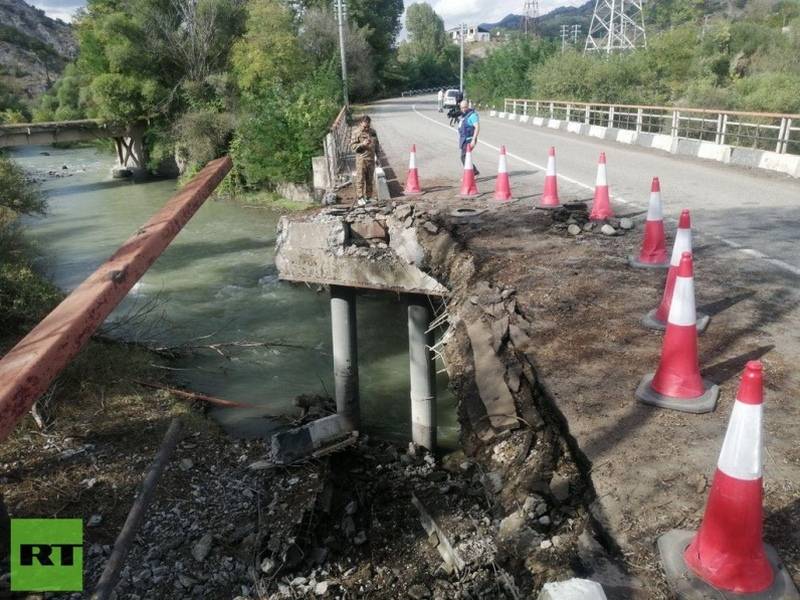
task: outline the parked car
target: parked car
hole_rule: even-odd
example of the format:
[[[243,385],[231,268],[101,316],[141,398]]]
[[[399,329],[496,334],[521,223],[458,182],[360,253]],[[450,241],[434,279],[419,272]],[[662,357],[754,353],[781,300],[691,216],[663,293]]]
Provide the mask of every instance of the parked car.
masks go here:
[[[459,89],[448,89],[445,93],[444,97],[443,104],[446,107],[456,106],[458,103],[458,97],[461,93]]]

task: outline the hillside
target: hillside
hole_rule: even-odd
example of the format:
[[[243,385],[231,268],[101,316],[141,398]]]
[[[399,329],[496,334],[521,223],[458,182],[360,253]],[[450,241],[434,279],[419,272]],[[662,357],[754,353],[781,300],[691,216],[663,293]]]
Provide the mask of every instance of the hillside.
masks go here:
[[[566,6],[559,7],[535,19],[535,29],[543,38],[561,38],[561,26],[565,25],[569,28],[575,24],[580,25],[581,38],[585,38],[591,22],[595,0],[589,0],[584,4],[576,7]],[[699,11],[700,16],[716,17],[720,16],[730,19],[740,18],[750,11],[764,10],[768,11],[781,4],[783,0],[696,0],[692,8]],[[672,0],[645,5],[646,20],[648,27],[657,31],[667,29],[677,24],[676,19],[681,20],[684,15]],[[495,23],[484,23],[480,26],[492,31],[496,29],[507,30],[520,30],[523,25],[523,16],[514,14],[510,14]]]
[[[27,4],[22,0],[0,0],[0,81],[15,94],[25,101],[36,98],[57,78],[69,60],[75,56],[77,48],[71,25],[58,20],[51,19],[42,11]]]
[[[594,0],[590,0],[578,7],[565,6],[559,7],[535,19],[535,27],[537,32],[545,38],[560,37],[562,24],[570,27],[574,24],[580,25],[582,35],[585,36],[589,26],[594,6]],[[523,16],[514,14],[509,14],[498,22],[480,24],[484,28],[491,31],[496,29],[513,30],[521,30],[523,22]]]

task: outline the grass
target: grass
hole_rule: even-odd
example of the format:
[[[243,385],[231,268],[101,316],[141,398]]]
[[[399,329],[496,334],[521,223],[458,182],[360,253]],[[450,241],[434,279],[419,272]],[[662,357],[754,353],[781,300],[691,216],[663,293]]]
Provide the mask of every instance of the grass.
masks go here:
[[[306,210],[318,206],[312,202],[300,202],[287,199],[274,192],[262,191],[240,193],[233,197],[236,202],[244,206],[269,208],[286,212],[294,212]]]
[[[0,444],[0,497],[12,517],[69,517],[86,519],[95,514],[102,515],[102,525],[87,531],[86,543],[112,543],[124,521],[144,472],[152,460],[171,419],[181,417],[185,429],[209,443],[221,442],[223,434],[216,424],[189,403],[175,399],[167,392],[145,388],[135,382],[143,380],[159,383],[166,371],[153,366],[159,357],[139,346],[93,338],[59,375],[48,391],[36,404],[46,426],[40,430],[30,413],[20,420],[8,438]],[[18,228],[6,225],[0,229],[0,354],[4,354],[62,299],[63,294],[30,267],[28,249]]]

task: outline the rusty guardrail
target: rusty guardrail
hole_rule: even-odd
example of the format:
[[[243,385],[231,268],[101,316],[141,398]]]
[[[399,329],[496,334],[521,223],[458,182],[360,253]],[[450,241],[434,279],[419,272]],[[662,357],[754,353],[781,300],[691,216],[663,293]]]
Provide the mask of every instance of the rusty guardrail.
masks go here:
[[[0,441],[6,438],[15,426],[63,369],[88,341],[90,337],[167,247],[232,168],[230,157],[223,157],[210,163],[176,194],[104,263],[50,313],[25,337],[0,360]]]
[[[504,112],[546,118],[634,131],[638,133],[666,134],[672,137],[712,142],[717,144],[771,151],[782,154],[800,154],[800,114],[754,112],[701,108],[572,102],[507,98],[504,102]]]

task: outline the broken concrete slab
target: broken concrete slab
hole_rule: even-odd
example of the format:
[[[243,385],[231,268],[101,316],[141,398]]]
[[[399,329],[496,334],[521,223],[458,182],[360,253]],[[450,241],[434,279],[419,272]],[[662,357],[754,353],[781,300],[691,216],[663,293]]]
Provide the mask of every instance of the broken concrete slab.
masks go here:
[[[310,457],[327,445],[339,442],[347,438],[353,431],[350,421],[341,415],[335,414],[305,424],[300,427],[276,434],[272,438],[272,445],[273,461],[278,464],[288,464]]]
[[[475,379],[480,396],[486,409],[490,424],[495,428],[505,428],[517,425],[516,410],[514,399],[504,379],[506,369],[494,350],[492,342],[493,336],[489,326],[479,319],[473,319],[467,325],[467,333],[472,347],[475,370]]]
[[[451,571],[461,572],[465,567],[465,563],[463,560],[452,546],[446,534],[439,526],[416,495],[412,493],[411,501],[420,514],[420,521],[424,529],[430,538],[436,537],[438,541],[437,549],[442,558]]]
[[[347,211],[340,208],[331,208],[312,215],[306,214],[280,218],[278,228],[275,261],[281,279],[290,281],[440,296],[447,294],[447,288],[422,269],[425,262],[425,253],[416,236],[416,228],[404,229],[394,219],[387,219],[389,240],[387,245],[385,239],[365,237],[379,234],[379,222],[366,215],[364,229],[359,232],[360,225],[355,225],[357,234],[363,239],[377,239],[380,244],[361,247],[352,246],[351,224],[346,222]],[[362,221],[360,215],[355,221]]]
[[[566,581],[549,583],[545,584],[541,592],[538,597],[538,600],[607,600],[606,596],[601,585],[593,581],[575,578]]]

